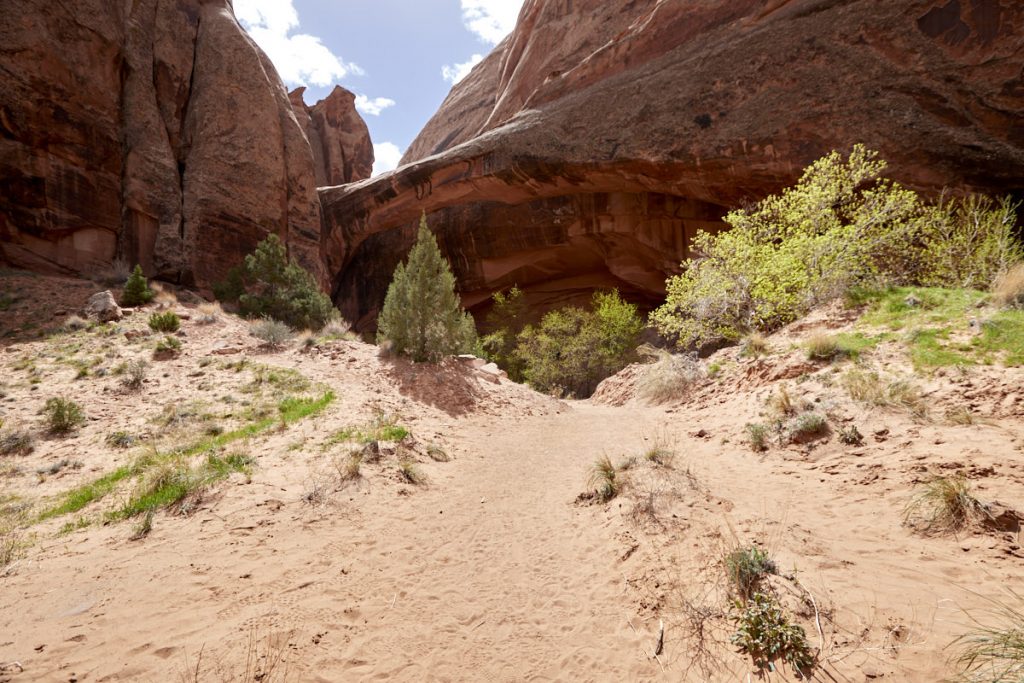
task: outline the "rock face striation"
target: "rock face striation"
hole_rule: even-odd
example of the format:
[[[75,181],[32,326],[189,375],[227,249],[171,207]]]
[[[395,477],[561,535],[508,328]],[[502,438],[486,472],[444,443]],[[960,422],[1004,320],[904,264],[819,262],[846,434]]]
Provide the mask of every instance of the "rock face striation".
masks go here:
[[[297,118],[304,131],[312,149],[317,186],[334,186],[370,178],[375,157],[370,135],[366,124],[355,108],[355,94],[337,85],[327,97],[310,108],[303,99],[305,88],[298,88],[290,93],[289,97]]]
[[[235,21],[230,0],[136,0],[131,3],[87,0],[64,3],[22,0],[0,14],[0,257],[16,265],[43,271],[87,273],[118,258],[140,263],[149,275],[204,288],[221,277],[268,233],[278,233],[301,263],[326,282],[317,185],[310,147],[275,68]]]
[[[360,328],[371,327],[392,271],[414,240],[419,214],[425,211],[455,272],[467,307],[481,313],[491,292],[518,283],[530,303],[541,308],[581,301],[595,288],[615,287],[639,303],[657,304],[696,230],[717,228],[725,211],[791,184],[806,165],[827,152],[863,142],[889,159],[891,175],[916,189],[1023,193],[1024,181],[1024,3],[1014,0],[659,0],[526,0],[515,31],[457,86],[411,147],[398,171],[369,180],[321,191],[328,244],[326,254],[336,302]]]

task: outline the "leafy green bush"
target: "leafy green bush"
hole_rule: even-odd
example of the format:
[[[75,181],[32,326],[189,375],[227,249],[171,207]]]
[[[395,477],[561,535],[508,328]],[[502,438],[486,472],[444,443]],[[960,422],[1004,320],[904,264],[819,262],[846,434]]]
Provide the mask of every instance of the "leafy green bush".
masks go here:
[[[152,301],[155,294],[148,286],[148,281],[144,275],[140,265],[136,265],[126,282],[123,290],[121,303],[126,306],[137,306],[146,304]]]
[[[410,357],[417,362],[438,362],[442,357],[474,351],[477,341],[474,320],[461,307],[455,288],[455,279],[448,264],[442,256],[434,236],[428,228],[425,213],[421,218],[417,240],[409,255],[407,263],[400,263],[396,269],[378,320],[378,343],[389,343],[393,352]]]
[[[750,655],[754,663],[760,670],[773,669],[775,661],[781,659],[802,676],[806,676],[814,666],[815,660],[802,627],[791,623],[783,608],[773,596],[755,592],[749,601],[736,603],[732,617],[738,629],[729,640],[743,653]]]
[[[182,343],[177,337],[171,336],[164,336],[157,344],[154,350],[154,358],[173,358],[180,354],[182,347]]]
[[[158,332],[172,333],[177,331],[180,327],[180,320],[177,314],[172,311],[168,311],[161,313],[154,313],[149,317],[148,324],[151,329]]]
[[[247,317],[269,317],[285,323],[295,329],[319,330],[337,314],[329,297],[322,293],[314,277],[286,253],[285,247],[277,235],[271,234],[258,244],[254,252],[246,257],[242,265],[228,271],[227,279],[214,287],[214,293],[221,301],[238,301],[240,312]]]
[[[637,313],[636,306],[622,300],[617,291],[607,292],[595,292],[590,311],[575,306],[546,313],[539,326],[527,325],[518,336],[516,355],[522,360],[524,378],[538,390],[581,397],[590,396],[600,381],[620,370],[635,359],[635,351],[643,323]]]
[[[73,401],[62,397],[55,397],[47,400],[43,410],[48,430],[54,434],[66,434],[73,431],[84,423],[86,419],[81,407]]]
[[[526,324],[526,303],[523,297],[523,292],[516,285],[506,291],[495,293],[492,298],[493,306],[485,321],[486,327],[491,331],[481,339],[481,344],[487,359],[496,363],[506,372],[513,381],[521,382],[524,378],[524,365],[521,357],[516,353],[517,337]]]
[[[880,176],[887,164],[859,144],[845,160],[837,151],[813,163],[795,186],[750,208],[732,212],[723,219],[732,229],[715,235],[701,231],[693,240],[693,248],[702,257],[682,265],[683,272],[667,282],[667,302],[650,316],[659,331],[682,346],[738,341],[745,333],[756,330],[773,330],[803,315],[812,306],[842,294],[855,286],[875,287],[892,284],[941,284],[960,287],[985,287],[1020,256],[1021,246],[1012,238],[1015,205],[982,199],[952,200],[928,206],[916,193]]]

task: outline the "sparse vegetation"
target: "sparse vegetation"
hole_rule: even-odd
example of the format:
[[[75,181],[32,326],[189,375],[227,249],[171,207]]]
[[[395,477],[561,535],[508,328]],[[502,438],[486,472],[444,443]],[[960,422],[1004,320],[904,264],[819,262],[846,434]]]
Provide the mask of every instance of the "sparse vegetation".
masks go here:
[[[635,350],[643,323],[638,315],[636,306],[623,301],[617,292],[595,292],[590,310],[572,306],[547,313],[538,326],[527,325],[519,335],[516,352],[522,361],[526,380],[535,388],[544,392],[582,398],[590,396],[600,381],[622,369],[635,358]]]
[[[80,405],[69,399],[61,397],[54,397],[46,401],[43,411],[46,427],[51,434],[60,435],[66,435],[80,427],[87,420]]]
[[[492,308],[486,318],[487,329],[492,331],[481,339],[481,346],[487,358],[500,366],[513,381],[521,382],[525,380],[524,372],[525,368],[523,358],[516,352],[518,335],[526,325],[528,312],[523,292],[516,285],[506,291],[496,292],[492,297]]]
[[[808,411],[796,416],[785,425],[785,430],[787,438],[790,443],[805,443],[824,436],[828,431],[828,422],[824,416],[816,412]]]
[[[282,322],[269,318],[265,318],[254,322],[250,325],[250,333],[262,342],[267,348],[274,349],[280,349],[290,340],[294,337],[294,332],[289,326]]]
[[[766,551],[755,545],[734,547],[724,558],[724,566],[730,588],[734,595],[744,602],[750,599],[758,590],[766,577],[777,573],[777,566]]]
[[[151,314],[148,320],[148,325],[152,330],[157,332],[172,333],[177,331],[180,327],[180,317],[173,311],[167,311],[163,312],[158,312]]]
[[[323,447],[328,448],[336,444],[354,441],[364,444],[381,441],[394,442],[400,442],[411,434],[409,429],[399,424],[397,416],[378,411],[367,424],[356,427],[347,427],[333,434],[327,441]]]
[[[768,427],[760,423],[748,423],[745,428],[747,433],[748,441],[752,449],[756,452],[762,452],[768,450],[769,446],[769,436],[770,432]]]
[[[418,485],[424,483],[424,477],[413,459],[405,458],[401,458],[398,465],[401,477],[407,482],[411,484]]]
[[[8,427],[4,426],[0,431],[0,455],[28,455],[34,450],[35,444],[35,438],[30,430],[13,426]]]
[[[124,371],[121,377],[121,383],[124,388],[130,391],[139,391],[143,386],[149,365],[145,359],[137,358],[127,362],[124,367]]]
[[[280,321],[295,329],[319,330],[337,314],[332,303],[320,290],[315,278],[296,261],[288,257],[284,245],[276,234],[270,234],[258,245],[253,253],[245,257],[243,264],[230,270],[227,280],[214,286],[214,291],[218,299],[224,301],[238,301],[241,314],[249,317],[259,318],[268,317]]]
[[[449,462],[451,459],[448,453],[441,447],[435,444],[430,444],[427,448],[427,455],[433,460],[437,462]]]
[[[853,400],[875,407],[892,407],[905,410],[917,419],[924,419],[928,413],[928,406],[919,387],[907,380],[901,379],[883,380],[877,372],[858,369],[851,369],[840,379]]]
[[[706,374],[700,361],[694,355],[674,355],[662,349],[645,346],[638,349],[641,355],[654,359],[654,362],[646,366],[638,381],[638,395],[656,405],[683,398],[689,391],[693,384],[703,378]]]
[[[158,359],[165,358],[172,358],[177,356],[181,353],[182,347],[181,341],[176,337],[168,335],[160,339],[155,347],[154,352],[154,358]]]
[[[740,353],[741,357],[759,358],[762,356],[768,355],[771,351],[769,343],[765,336],[757,332],[752,332],[743,339],[740,346]]]
[[[1008,589],[1008,601],[993,601],[994,607],[982,619],[971,615],[975,627],[952,643],[956,655],[955,662],[961,674],[956,680],[962,683],[1020,683],[1024,678],[1024,611],[1017,605],[1024,604],[1020,595]],[[1011,599],[1016,605],[1009,604]]]
[[[138,439],[133,435],[124,431],[116,431],[111,433],[105,438],[105,442],[109,445],[116,448],[125,449],[129,448],[135,445]]]
[[[350,453],[341,459],[335,459],[334,463],[338,476],[339,481],[343,483],[358,480],[361,476],[361,466],[363,461],[363,457],[361,452]]]
[[[144,275],[140,265],[136,265],[126,282],[123,291],[121,301],[122,305],[133,307],[148,304],[153,300],[155,293],[149,288],[147,279]]]
[[[971,522],[980,520],[988,516],[985,506],[973,496],[969,482],[962,476],[956,475],[951,477],[937,476],[924,483],[905,508],[904,513],[904,523],[922,533],[951,533],[961,530]]]
[[[473,352],[477,343],[475,324],[472,317],[462,309],[455,287],[455,278],[447,262],[442,255],[433,234],[428,228],[425,213],[421,218],[417,240],[409,254],[407,262],[398,264],[388,290],[378,321],[378,343],[386,345],[396,354],[409,357],[416,362],[437,362],[446,356]]]
[[[1002,307],[1011,307],[1024,308],[1024,261],[1015,264],[1009,268],[996,279],[992,289],[992,297],[995,304]]]
[[[60,331],[66,333],[72,333],[84,330],[88,330],[92,324],[90,321],[75,314],[72,314],[65,319],[60,328]]]
[[[620,486],[617,476],[617,470],[608,456],[604,456],[595,462],[589,475],[587,484],[594,492],[599,500],[606,503],[619,494]]]
[[[773,670],[775,661],[782,660],[803,678],[814,667],[815,659],[806,638],[806,633],[802,627],[791,622],[782,606],[774,596],[766,593],[754,593],[749,600],[736,602],[732,616],[737,630],[729,639],[741,652],[750,656],[758,670]]]
[[[854,425],[843,426],[839,431],[839,439],[843,444],[857,446],[862,445],[864,438],[858,428]]]
[[[197,308],[197,314],[196,323],[203,325],[210,325],[219,321],[223,315],[223,310],[219,303],[213,302],[201,303]]]

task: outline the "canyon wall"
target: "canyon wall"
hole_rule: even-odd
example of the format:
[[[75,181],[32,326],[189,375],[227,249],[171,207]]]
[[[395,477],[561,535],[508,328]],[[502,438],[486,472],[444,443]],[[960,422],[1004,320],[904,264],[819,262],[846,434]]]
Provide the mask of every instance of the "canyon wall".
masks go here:
[[[586,300],[594,288],[615,287],[646,307],[663,297],[665,277],[675,272],[694,231],[719,227],[723,212],[790,185],[808,163],[833,149],[846,150],[861,141],[890,160],[892,176],[919,190],[1024,194],[1024,5],[1016,0],[636,0],[624,4],[595,0],[526,0],[516,30],[458,85],[409,149],[399,170],[373,179],[321,191],[327,241],[326,255],[336,304],[363,329],[372,327],[393,269],[411,245],[420,213],[425,211],[456,274],[466,305],[480,314],[492,292],[517,283],[539,309]]]

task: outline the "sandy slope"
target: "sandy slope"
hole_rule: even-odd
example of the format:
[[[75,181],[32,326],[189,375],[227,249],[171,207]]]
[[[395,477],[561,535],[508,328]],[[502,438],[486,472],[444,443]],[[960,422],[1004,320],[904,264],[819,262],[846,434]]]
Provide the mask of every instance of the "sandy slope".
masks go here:
[[[45,439],[1,479],[5,492],[37,502],[107,471],[130,455],[105,448],[102,437],[114,427],[161,434],[152,421],[168,402],[192,396],[244,395],[234,370],[198,362],[212,356],[292,368],[334,390],[338,398],[323,414],[240,445],[258,460],[250,481],[238,474],[218,486],[189,517],[160,513],[148,538],[131,541],[132,523],[98,524],[59,536],[60,520],[33,527],[34,545],[0,583],[0,681],[151,681],[198,680],[277,680],[308,681],[375,680],[747,680],[752,670],[728,645],[719,563],[726,546],[761,541],[795,580],[779,579],[778,587],[823,656],[820,680],[938,681],[949,672],[944,648],[969,622],[963,613],[1022,581],[1019,535],[977,531],[954,537],[921,537],[902,526],[900,512],[916,482],[932,471],[965,471],[985,499],[1024,502],[1024,428],[1004,396],[990,423],[963,427],[916,423],[906,415],[843,404],[828,383],[796,382],[800,354],[781,355],[767,362],[735,360],[720,380],[703,384],[678,406],[656,407],[636,402],[626,381],[615,406],[594,402],[558,402],[506,381],[495,385],[457,362],[436,370],[378,359],[373,346],[333,341],[313,353],[260,351],[241,322],[228,317],[212,327],[185,321],[185,354],[151,372],[141,405],[128,402],[111,377],[74,380],[72,369],[40,360],[41,391],[6,369],[4,416],[29,424],[51,387],[59,387],[87,405],[95,418],[71,439]],[[833,413],[857,423],[868,438],[863,447],[844,446],[835,440],[755,454],[742,444],[744,423],[757,419],[767,395],[785,381],[808,402],[834,402]],[[363,479],[345,486],[330,477],[331,460],[345,449],[328,443],[328,435],[369,418],[375,409],[395,413],[420,442],[441,444],[454,458],[448,463],[417,456],[426,485],[401,482],[393,455],[363,467]],[[593,461],[604,453],[617,462],[657,444],[675,452],[669,467],[640,463],[622,476],[629,481],[623,494],[606,506],[577,500]],[[708,606],[709,659],[698,662],[692,615],[694,606]],[[26,353],[44,359],[48,341],[9,343],[4,368]],[[33,471],[72,452],[83,466],[38,478]],[[649,657],[660,619],[666,623],[665,650],[658,661]],[[936,386],[935,402],[953,400],[955,385]],[[145,327],[142,316],[132,316],[125,327]],[[250,647],[256,661],[244,678]]]

